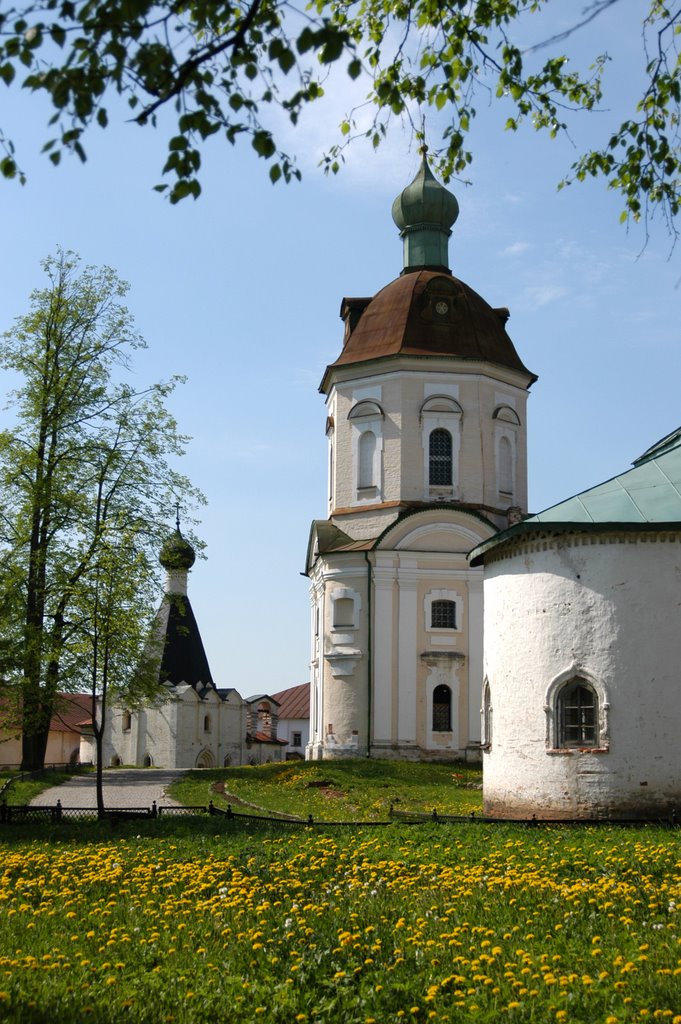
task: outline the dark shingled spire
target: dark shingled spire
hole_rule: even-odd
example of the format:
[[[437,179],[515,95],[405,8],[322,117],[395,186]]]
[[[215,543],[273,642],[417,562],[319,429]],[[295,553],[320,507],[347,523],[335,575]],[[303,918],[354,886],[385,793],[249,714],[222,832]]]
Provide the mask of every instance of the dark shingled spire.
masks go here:
[[[153,642],[160,654],[159,669],[159,682],[174,685],[187,684],[199,690],[214,683],[198,626],[187,593],[187,573],[197,559],[193,547],[181,534],[178,521],[176,530],[164,543],[159,556],[160,563],[167,570],[166,592],[155,619]]]

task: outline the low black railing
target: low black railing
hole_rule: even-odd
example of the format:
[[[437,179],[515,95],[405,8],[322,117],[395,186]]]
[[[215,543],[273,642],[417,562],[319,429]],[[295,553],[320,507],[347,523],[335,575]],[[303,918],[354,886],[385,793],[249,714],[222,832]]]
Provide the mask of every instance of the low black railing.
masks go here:
[[[550,819],[533,817],[522,819],[491,818],[474,810],[466,815],[441,814],[435,808],[430,812],[396,810],[391,804],[388,821],[331,821],[315,819],[311,814],[306,817],[285,816],[248,813],[234,810],[231,804],[225,809],[216,807],[211,800],[208,805],[157,805],[155,801],[148,807],[107,808],[100,818],[96,807],[67,807],[58,802],[53,806],[9,805],[5,802],[0,802],[0,826],[12,824],[108,820],[113,824],[129,820],[154,819],[162,817],[185,817],[210,815],[230,820],[291,827],[353,827],[372,828],[389,826],[396,823],[409,826],[437,823],[441,825],[471,823],[499,825],[506,824],[521,825],[526,827],[555,826],[613,825],[634,827],[651,824],[667,827],[678,827],[680,823],[674,809],[668,817],[645,821],[638,819]]]

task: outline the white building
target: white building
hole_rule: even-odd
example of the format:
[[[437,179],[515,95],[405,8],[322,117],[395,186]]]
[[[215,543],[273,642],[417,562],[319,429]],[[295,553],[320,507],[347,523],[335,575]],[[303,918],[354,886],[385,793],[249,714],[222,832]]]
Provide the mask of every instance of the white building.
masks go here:
[[[165,593],[157,615],[150,647],[152,655],[158,657],[159,693],[155,701],[139,708],[113,707],[107,709],[103,755],[104,766],[130,765],[187,768],[208,768],[283,760],[288,742],[277,735],[278,701],[264,693],[244,700],[235,688],[220,688],[215,685],[187,591],[188,573],[195,561],[195,551],[180,533],[178,529],[162,548],[160,560],[167,573]],[[91,730],[85,729],[81,738],[80,761],[95,761],[95,752]]]
[[[306,753],[312,759],[360,756],[442,759],[479,757],[482,671],[482,570],[467,563],[470,550],[526,511],[526,398],[535,376],[525,368],[505,330],[508,309],[495,309],[449,271],[447,250],[450,228],[459,213],[456,199],[433,178],[424,155],[420,172],[393,204],[393,216],[405,244],[403,273],[372,298],[344,298],[340,311],[346,326],[341,354],[326,370],[320,389],[326,396],[329,451],[328,519],[312,523],[306,568],[311,583],[312,625],[310,739]]]
[[[273,693],[273,698],[278,704],[278,739],[286,741],[285,756],[287,760],[303,759],[309,740],[309,723],[310,683],[305,683]]]
[[[484,808],[486,814],[507,817],[582,818],[654,818],[681,809],[681,702],[679,698],[681,655],[681,428],[646,451],[627,472],[525,520],[480,545],[472,555],[473,566],[485,565],[485,689],[483,702]]]

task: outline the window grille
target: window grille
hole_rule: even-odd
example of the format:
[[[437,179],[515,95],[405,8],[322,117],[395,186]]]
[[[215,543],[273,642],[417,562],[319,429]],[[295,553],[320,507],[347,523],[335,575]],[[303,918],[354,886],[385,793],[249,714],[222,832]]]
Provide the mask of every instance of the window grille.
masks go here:
[[[433,731],[442,732],[446,732],[451,731],[451,691],[449,687],[441,684],[436,687],[433,692],[433,706],[432,723]]]
[[[456,602],[449,600],[434,600],[431,606],[431,628],[456,629]]]
[[[429,439],[429,482],[431,486],[452,486],[452,437],[448,430],[437,428],[431,432]]]
[[[574,680],[563,687],[558,696],[558,707],[559,747],[591,747],[597,745],[598,699],[593,689],[580,680]]]

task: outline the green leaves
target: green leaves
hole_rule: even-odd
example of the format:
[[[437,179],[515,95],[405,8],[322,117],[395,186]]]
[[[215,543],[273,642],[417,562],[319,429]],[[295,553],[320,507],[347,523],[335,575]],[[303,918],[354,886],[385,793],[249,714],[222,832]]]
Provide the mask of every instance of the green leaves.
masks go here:
[[[155,599],[157,555],[175,499],[189,505],[202,498],[169,464],[183,452],[185,441],[163,403],[177,382],[170,380],[140,391],[119,378],[129,366],[131,353],[144,345],[122,300],[127,287],[110,268],[80,268],[76,254],[60,251],[43,262],[48,286],[33,293],[29,310],[0,341],[0,363],[21,381],[11,400],[15,424],[0,436],[0,490],[4,526],[0,557],[7,571],[0,575],[0,609],[13,608],[12,616],[0,617],[0,652],[10,636],[18,650],[13,680],[21,688],[25,706],[49,710],[57,688],[87,683],[101,690],[102,676],[92,660],[92,639],[104,637],[105,619],[116,626],[106,634],[112,665],[116,663],[115,681],[120,682],[136,660]],[[28,734],[40,730],[32,720]]]
[[[21,0],[0,13],[0,79],[8,86],[22,85],[50,98],[58,133],[44,148],[56,166],[64,149],[85,159],[85,142],[90,125],[108,126],[106,95],[110,90],[123,95],[140,126],[153,125],[164,106],[177,112],[177,127],[170,132],[168,157],[162,170],[172,183],[156,187],[173,202],[199,194],[200,154],[204,140],[220,131],[231,145],[246,136],[256,154],[267,162],[271,182],[299,177],[293,159],[279,149],[272,108],[280,107],[295,126],[305,107],[323,95],[323,83],[339,91],[365,76],[367,97],[374,117],[361,133],[372,146],[380,145],[392,117],[404,118],[413,127],[429,107],[437,112],[443,135],[430,141],[444,178],[463,172],[473,158],[466,141],[476,114],[476,95],[496,98],[502,106],[502,126],[517,132],[525,121],[554,138],[567,130],[572,113],[600,109],[608,57],[602,53],[599,14],[611,6],[611,0],[594,0],[589,18],[581,21],[578,10],[562,36],[552,40],[547,27],[545,45],[527,51],[524,40],[536,22],[538,37],[549,0],[452,0],[361,0],[357,5],[331,0],[312,0],[303,18],[282,0],[252,0],[244,5],[225,5],[214,0],[196,0],[179,6],[166,0],[90,0],[82,7],[68,0]],[[577,158],[566,181],[601,175],[610,188],[619,190],[632,217],[661,208],[671,225],[680,203],[681,58],[677,52],[681,15],[677,5],[651,0],[642,20],[641,68],[646,73],[644,92],[628,118],[601,145]],[[595,56],[584,72],[572,67],[568,59],[572,32],[584,34],[593,27]],[[322,164],[333,173],[340,168],[343,147],[354,140],[352,108],[340,124],[340,145],[330,138],[330,149]],[[0,168],[3,176],[23,180],[8,140],[0,140],[5,152]],[[342,61],[345,72],[328,78],[330,67]]]

